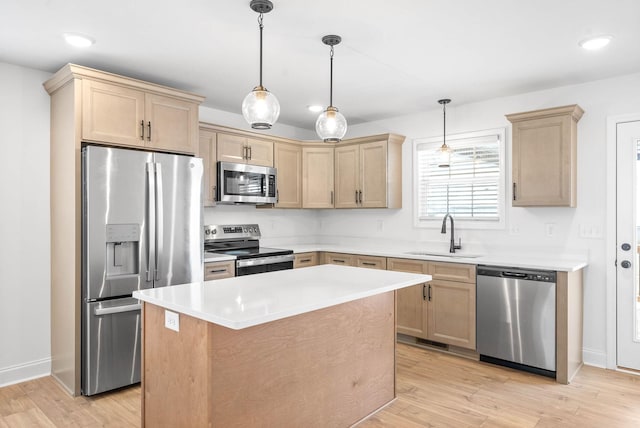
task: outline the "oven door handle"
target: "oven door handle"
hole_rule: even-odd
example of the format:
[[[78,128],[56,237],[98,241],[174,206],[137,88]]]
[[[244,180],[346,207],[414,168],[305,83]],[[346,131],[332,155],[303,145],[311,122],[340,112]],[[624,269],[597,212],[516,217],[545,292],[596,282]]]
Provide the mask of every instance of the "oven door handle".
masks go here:
[[[252,258],[248,259],[236,260],[236,267],[239,268],[251,266],[256,266],[270,264],[282,263],[289,262],[293,262],[295,258],[293,254],[288,254],[286,255],[272,256]]]

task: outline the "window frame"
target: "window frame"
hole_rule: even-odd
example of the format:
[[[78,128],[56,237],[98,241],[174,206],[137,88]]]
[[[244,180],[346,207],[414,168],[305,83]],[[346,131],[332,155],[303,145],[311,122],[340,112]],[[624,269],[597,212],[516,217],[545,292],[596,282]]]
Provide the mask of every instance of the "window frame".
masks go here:
[[[495,230],[506,229],[506,201],[507,197],[506,180],[507,176],[506,149],[506,127],[505,127],[447,135],[447,145],[452,147],[463,145],[465,140],[476,139],[496,135],[499,139],[499,166],[498,191],[498,210],[499,220],[477,219],[473,220],[467,219],[456,219],[456,228],[464,229]],[[413,139],[412,152],[412,177],[413,189],[412,194],[414,227],[421,228],[440,228],[442,219],[419,219],[419,182],[418,147],[428,144],[435,151],[443,144],[443,136],[436,137],[417,138]]]

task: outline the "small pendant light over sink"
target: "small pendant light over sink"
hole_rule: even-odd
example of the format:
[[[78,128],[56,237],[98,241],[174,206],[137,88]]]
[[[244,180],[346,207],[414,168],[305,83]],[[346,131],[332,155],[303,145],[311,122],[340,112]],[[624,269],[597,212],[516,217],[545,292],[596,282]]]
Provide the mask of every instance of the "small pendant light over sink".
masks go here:
[[[446,105],[452,101],[449,99],[441,99],[437,102],[443,106],[443,142],[442,146],[438,149],[439,155],[438,167],[449,167],[450,163],[451,149],[446,143]]]
[[[345,135],[347,128],[347,123],[345,117],[339,112],[337,108],[333,106],[332,97],[333,66],[334,46],[341,42],[341,37],[337,35],[327,35],[322,38],[323,43],[331,47],[330,52],[330,102],[325,111],[320,114],[316,122],[316,131],[319,137],[325,142],[339,142]]]
[[[244,99],[242,105],[242,113],[246,121],[250,124],[253,129],[270,129],[273,124],[277,121],[280,111],[280,106],[277,98],[262,85],[262,45],[263,23],[263,14],[270,12],[273,8],[272,2],[268,0],[252,0],[250,3],[250,8],[259,14],[258,20],[260,33],[260,46],[259,85],[255,87]]]

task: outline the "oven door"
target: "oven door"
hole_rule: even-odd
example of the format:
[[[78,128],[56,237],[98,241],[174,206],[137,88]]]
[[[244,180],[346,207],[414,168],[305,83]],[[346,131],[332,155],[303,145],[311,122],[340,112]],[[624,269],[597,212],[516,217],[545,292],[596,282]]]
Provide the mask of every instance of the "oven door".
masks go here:
[[[248,275],[282,270],[293,269],[294,255],[292,254],[285,255],[262,257],[238,260],[236,262],[236,276]]]
[[[218,162],[218,202],[225,203],[242,203],[265,204],[276,202],[276,169],[269,167],[223,162]]]

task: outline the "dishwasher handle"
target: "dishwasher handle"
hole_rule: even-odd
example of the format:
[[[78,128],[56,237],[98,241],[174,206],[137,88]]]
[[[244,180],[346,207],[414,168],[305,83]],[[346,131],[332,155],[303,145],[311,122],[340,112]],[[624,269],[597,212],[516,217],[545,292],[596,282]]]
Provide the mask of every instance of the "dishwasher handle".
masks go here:
[[[507,271],[504,271],[499,274],[503,277],[512,278],[519,278],[517,279],[527,278],[528,275],[524,273],[511,272]]]

